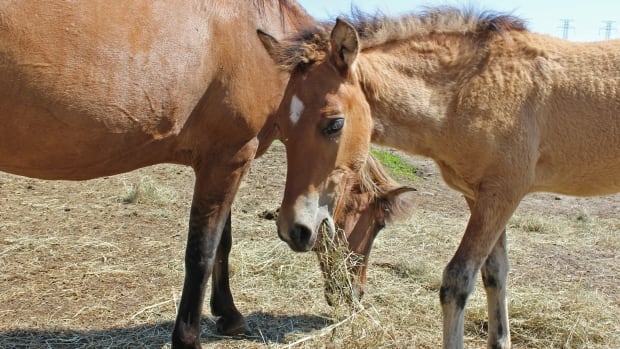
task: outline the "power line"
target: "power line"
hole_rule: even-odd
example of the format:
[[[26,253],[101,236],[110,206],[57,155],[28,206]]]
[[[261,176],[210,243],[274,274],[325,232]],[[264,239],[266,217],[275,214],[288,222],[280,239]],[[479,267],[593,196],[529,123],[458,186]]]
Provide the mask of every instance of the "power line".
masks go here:
[[[564,23],[558,28],[561,28],[563,32],[562,37],[564,39],[568,39],[568,33],[570,29],[574,29],[574,27],[570,25],[570,22],[574,21],[571,19],[562,19],[560,20]]]
[[[616,30],[616,28],[612,25],[616,22],[615,21],[608,20],[602,22],[606,24],[605,25],[601,30],[604,30],[605,34],[605,40],[609,40],[611,36],[611,32]],[[600,29],[599,32],[600,34]]]

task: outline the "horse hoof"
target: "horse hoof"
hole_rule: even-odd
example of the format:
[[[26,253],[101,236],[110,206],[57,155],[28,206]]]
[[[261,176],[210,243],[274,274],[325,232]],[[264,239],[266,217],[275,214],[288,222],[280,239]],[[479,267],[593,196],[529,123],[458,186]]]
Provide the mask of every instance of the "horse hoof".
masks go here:
[[[201,349],[199,330],[191,328],[182,322],[178,322],[175,328],[172,333],[171,349]]]
[[[217,320],[216,325],[217,332],[224,335],[229,336],[250,335],[251,331],[249,327],[246,323],[244,318],[242,317],[236,317],[232,319],[228,319],[221,317]]]
[[[174,338],[174,336],[171,345],[171,349],[201,349],[202,347],[199,340],[191,342],[184,342],[179,339],[180,338]]]
[[[202,347],[200,343],[196,343],[198,344],[172,344],[171,349],[202,349]]]

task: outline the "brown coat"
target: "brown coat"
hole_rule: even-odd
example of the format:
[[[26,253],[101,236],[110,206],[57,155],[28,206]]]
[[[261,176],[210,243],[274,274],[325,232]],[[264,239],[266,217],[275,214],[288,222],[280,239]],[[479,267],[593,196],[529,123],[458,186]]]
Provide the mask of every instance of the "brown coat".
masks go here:
[[[263,49],[255,31],[260,27],[280,36],[314,22],[293,0],[197,0],[49,1],[8,0],[0,2],[0,170],[20,175],[48,179],[86,179],[115,174],[158,163],[166,162],[192,166],[197,174],[191,211],[186,258],[186,278],[172,341],[173,348],[198,348],[202,306],[207,278],[213,273],[212,313],[219,315],[218,328],[225,333],[236,333],[246,328],[243,318],[235,307],[228,287],[227,260],[230,249],[230,206],[241,179],[254,157],[269,145],[273,136],[268,129],[260,133],[267,119],[276,109],[288,75],[278,71]],[[213,264],[216,258],[225,262]]]

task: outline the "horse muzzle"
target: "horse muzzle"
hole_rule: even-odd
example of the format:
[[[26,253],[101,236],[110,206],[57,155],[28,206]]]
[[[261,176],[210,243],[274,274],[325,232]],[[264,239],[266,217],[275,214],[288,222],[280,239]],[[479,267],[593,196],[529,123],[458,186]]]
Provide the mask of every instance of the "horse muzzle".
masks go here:
[[[289,233],[289,240],[285,242],[287,242],[291,249],[297,252],[305,252],[311,250],[314,246],[317,236],[316,232],[313,232],[311,228],[303,224],[296,223],[291,226]]]

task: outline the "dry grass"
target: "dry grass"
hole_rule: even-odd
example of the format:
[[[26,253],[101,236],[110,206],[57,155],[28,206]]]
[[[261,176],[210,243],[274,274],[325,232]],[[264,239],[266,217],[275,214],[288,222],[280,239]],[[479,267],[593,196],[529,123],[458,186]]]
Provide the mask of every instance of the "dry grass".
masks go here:
[[[360,306],[359,301],[359,295],[356,290],[355,286],[357,281],[353,271],[355,267],[360,266],[363,262],[363,256],[349,251],[346,246],[346,236],[344,231],[339,229],[332,235],[330,234],[326,224],[322,224],[319,231],[320,236],[319,245],[316,249],[319,263],[323,272],[325,287],[329,291],[326,295],[328,302],[336,309],[346,306],[355,308]]]
[[[148,175],[141,178],[138,183],[133,183],[123,182],[124,188],[126,192],[122,197],[121,202],[125,204],[138,203],[143,203],[164,205],[172,203],[178,199],[178,195],[175,189],[164,186]]]
[[[193,174],[189,169],[166,165],[88,182],[46,182],[0,174],[0,348],[167,348],[183,279],[183,258]],[[441,341],[441,313],[437,294],[442,270],[456,248],[467,220],[463,199],[443,186],[430,168],[421,167],[425,179],[415,184],[419,191],[418,209],[408,221],[387,228],[378,236],[371,258],[367,291],[359,307],[327,307],[322,276],[314,253],[295,253],[277,239],[273,222],[257,218],[262,211],[276,209],[281,198],[284,173],[282,146],[278,144],[252,168],[233,207],[232,289],[238,307],[245,315],[254,336],[230,339],[216,335],[214,320],[205,313],[202,338],[209,348],[437,348]],[[514,348],[620,348],[620,216],[620,197],[576,201],[537,195],[525,203],[509,224],[508,241],[512,265],[508,289],[513,342]],[[486,300],[480,283],[469,302],[466,317],[466,347],[484,348],[486,339]],[[144,177],[156,184],[154,192],[174,193],[154,198],[144,195],[126,204],[127,188],[143,188]],[[336,275],[353,263],[339,252],[333,259]]]

